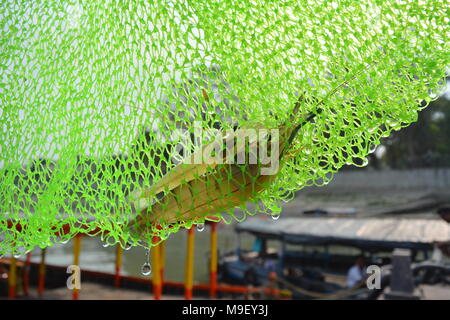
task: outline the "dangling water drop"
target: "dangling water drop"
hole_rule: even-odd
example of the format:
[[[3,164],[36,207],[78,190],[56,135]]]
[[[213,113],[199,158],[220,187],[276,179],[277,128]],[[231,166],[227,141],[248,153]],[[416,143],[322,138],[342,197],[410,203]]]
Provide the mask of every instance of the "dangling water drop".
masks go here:
[[[142,267],[141,271],[143,275],[147,276],[150,275],[152,270],[151,267],[149,259],[150,253],[150,249],[149,249],[146,254],[146,260]]]
[[[280,216],[280,214],[276,214],[271,216],[273,220],[278,220]]]
[[[132,245],[131,243],[126,243],[125,248],[124,246],[124,250],[128,251],[129,250],[131,249]]]
[[[145,262],[144,265],[143,265],[141,270],[143,275],[147,276],[150,275],[152,270],[151,271],[151,266],[149,262]]]
[[[205,228],[205,224],[201,223],[202,224],[197,224],[197,225],[196,227],[198,232],[202,232]]]

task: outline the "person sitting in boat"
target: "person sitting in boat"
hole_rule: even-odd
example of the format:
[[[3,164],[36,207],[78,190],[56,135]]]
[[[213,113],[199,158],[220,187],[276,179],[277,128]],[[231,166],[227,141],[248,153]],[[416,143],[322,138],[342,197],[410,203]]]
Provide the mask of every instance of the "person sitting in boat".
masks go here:
[[[347,286],[348,288],[352,288],[360,285],[363,280],[365,279],[366,275],[365,260],[363,255],[359,255],[356,259],[354,265],[348,270],[347,275]]]
[[[433,261],[439,262],[445,264],[450,264],[450,241],[445,241],[441,242],[435,242],[434,245],[434,250],[432,258]],[[448,223],[450,223],[450,206],[446,206],[438,209],[437,213],[442,219]]]

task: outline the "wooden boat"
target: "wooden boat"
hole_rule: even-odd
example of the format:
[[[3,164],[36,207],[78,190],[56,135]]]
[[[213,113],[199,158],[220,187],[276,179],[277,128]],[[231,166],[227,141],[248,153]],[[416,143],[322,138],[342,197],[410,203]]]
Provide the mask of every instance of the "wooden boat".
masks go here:
[[[243,248],[239,242],[237,249],[222,256],[219,263],[219,273],[221,281],[244,285],[263,285],[268,282],[270,273],[275,272],[278,278],[303,291],[320,294],[328,294],[345,290],[345,273],[353,264],[357,256],[363,254],[368,265],[384,266],[390,264],[392,251],[397,248],[411,249],[413,262],[417,263],[429,259],[434,241],[445,241],[450,239],[450,227],[444,221],[425,219],[385,219],[325,218],[321,217],[305,218],[284,218],[274,221],[253,217],[237,225],[235,229],[239,240],[243,234],[251,234],[255,240],[252,248]],[[293,296],[299,298],[313,298],[317,297],[299,293]],[[269,246],[269,242],[278,248]]]

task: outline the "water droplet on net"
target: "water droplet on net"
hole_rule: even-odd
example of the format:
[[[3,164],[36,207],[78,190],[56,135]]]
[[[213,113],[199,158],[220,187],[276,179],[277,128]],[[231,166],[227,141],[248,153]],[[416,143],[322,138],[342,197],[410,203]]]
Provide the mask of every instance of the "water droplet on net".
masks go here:
[[[278,220],[280,216],[279,214],[276,214],[271,216],[273,220]]]
[[[129,250],[131,249],[132,245],[131,243],[126,243],[125,248],[124,246],[124,250],[128,251]]]
[[[149,262],[145,262],[144,265],[143,265],[141,270],[143,275],[147,276],[150,275],[152,270],[151,271],[151,266]]]
[[[196,227],[198,232],[202,232],[205,228],[205,224],[201,223],[202,224],[197,224],[197,225]]]
[[[146,260],[141,269],[142,274],[146,276],[150,275],[152,270],[151,267],[149,259],[150,253],[150,249],[149,249],[146,254]]]

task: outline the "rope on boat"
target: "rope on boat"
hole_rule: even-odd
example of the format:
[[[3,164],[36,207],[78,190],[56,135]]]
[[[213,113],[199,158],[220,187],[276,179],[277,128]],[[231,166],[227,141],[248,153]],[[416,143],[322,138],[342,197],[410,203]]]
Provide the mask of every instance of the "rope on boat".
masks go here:
[[[304,289],[294,285],[291,283],[281,278],[277,278],[276,281],[288,287],[294,291],[296,291],[304,295],[310,296],[319,299],[338,299],[358,293],[362,293],[366,291],[368,289],[364,288],[361,288],[361,285],[360,285],[356,287],[342,290],[330,294],[326,294],[312,291]]]

